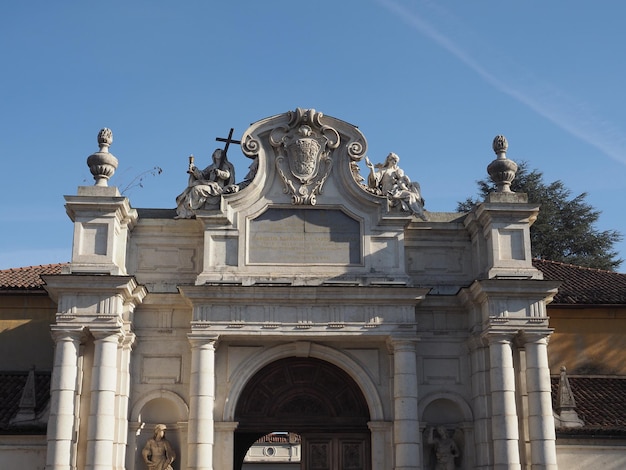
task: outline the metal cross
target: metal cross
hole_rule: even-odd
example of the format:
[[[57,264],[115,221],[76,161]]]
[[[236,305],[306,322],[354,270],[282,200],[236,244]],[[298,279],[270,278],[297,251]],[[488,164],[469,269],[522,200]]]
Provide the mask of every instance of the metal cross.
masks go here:
[[[224,155],[226,158],[227,151],[231,143],[240,144],[241,144],[241,141],[232,139],[232,137],[234,130],[232,127],[227,138],[216,138],[216,141],[224,142],[226,143],[224,149]]]

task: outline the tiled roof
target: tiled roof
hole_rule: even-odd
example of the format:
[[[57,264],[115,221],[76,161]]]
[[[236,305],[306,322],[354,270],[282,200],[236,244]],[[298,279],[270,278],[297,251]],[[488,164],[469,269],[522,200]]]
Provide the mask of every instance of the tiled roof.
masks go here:
[[[44,284],[41,275],[56,274],[60,274],[62,268],[68,264],[66,263],[32,266],[0,270],[0,289],[10,290],[11,289],[21,290],[26,289],[42,289]]]
[[[21,372],[0,372],[0,433],[8,434],[21,433],[45,433],[45,424],[37,426],[19,427],[10,424],[11,419],[14,417],[18,410],[20,401],[29,372],[23,371]],[[50,397],[51,372],[35,371],[35,395],[36,403],[35,412],[39,413],[45,409]]]
[[[568,378],[576,403],[576,411],[578,415],[584,422],[584,426],[580,428],[562,428],[558,430],[558,434],[620,436],[626,436],[626,377],[570,376]],[[553,406],[556,406],[556,401],[559,377],[552,377],[552,386]]]
[[[626,304],[626,274],[619,273],[597,269],[581,267],[558,262],[534,259],[533,263],[534,267],[542,272],[545,280],[562,281],[559,291],[553,300],[554,304],[568,304],[589,305]]]

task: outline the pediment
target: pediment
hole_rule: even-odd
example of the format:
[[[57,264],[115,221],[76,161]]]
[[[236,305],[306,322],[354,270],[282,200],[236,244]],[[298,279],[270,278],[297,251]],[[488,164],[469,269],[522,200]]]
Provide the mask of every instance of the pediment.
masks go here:
[[[297,279],[299,283],[322,282],[330,279],[349,280],[362,284],[372,280],[405,283],[408,278],[405,271],[403,239],[405,228],[414,217],[401,201],[392,199],[360,174],[359,163],[366,158],[367,144],[365,137],[356,126],[314,110],[299,109],[264,119],[252,124],[241,137],[241,150],[251,161],[250,172],[237,191],[225,191],[214,210],[198,211],[195,217],[203,223],[205,234],[205,266],[196,283],[225,279],[232,280],[245,278],[252,283],[271,280]],[[214,255],[225,251],[230,254],[224,256]]]
[[[313,207],[345,206],[349,212],[376,212],[387,201],[368,192],[359,173],[358,163],[366,156],[367,144],[365,137],[356,126],[311,109],[299,109],[261,120],[251,125],[241,138],[241,147],[244,154],[253,161],[257,172],[241,192],[224,196],[229,205],[240,210],[248,206],[259,212],[259,205],[281,205]]]

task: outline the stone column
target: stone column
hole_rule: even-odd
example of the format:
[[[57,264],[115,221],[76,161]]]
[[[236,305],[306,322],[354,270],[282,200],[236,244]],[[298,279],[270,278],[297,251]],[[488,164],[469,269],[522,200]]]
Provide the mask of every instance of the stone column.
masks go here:
[[[550,372],[548,363],[547,346],[549,333],[540,334],[524,333],[522,338],[526,352],[526,381],[528,393],[528,423],[531,452],[531,466],[532,470],[547,469],[557,470],[556,447],[556,440],[551,395],[551,387]]]
[[[119,330],[97,330],[91,329],[94,339],[94,359],[92,371],[91,392],[91,397],[87,443],[87,453],[86,470],[110,470],[113,466],[116,417],[115,414],[116,394],[118,383],[117,358],[119,340],[121,335]]]
[[[55,343],[54,361],[50,395],[50,402],[58,404],[51,408],[47,431],[47,447],[46,470],[70,470],[74,459],[75,449],[74,445],[75,431],[75,409],[77,386],[79,348],[83,333],[82,329],[72,330],[60,330],[53,327],[52,333]]]
[[[191,347],[190,395],[188,449],[188,470],[213,470],[214,423],[213,412],[215,398],[215,350],[217,338],[199,335],[192,332],[189,336]]]
[[[488,333],[487,337],[489,344],[492,415],[492,432],[494,459],[493,470],[521,470],[519,451],[519,433],[515,391],[515,375],[513,363],[513,356],[512,335],[501,333]]]
[[[475,437],[474,444],[475,468],[481,470],[490,470],[492,463],[492,456],[491,447],[492,443],[491,432],[491,415],[489,381],[490,370],[488,364],[488,349],[485,343],[481,337],[473,337],[468,340],[472,394],[472,399],[474,418],[474,425]]]
[[[135,340],[135,334],[127,331],[119,347],[118,357],[119,361],[119,378],[118,389],[116,399],[116,419],[115,468],[121,470],[125,469],[125,457],[128,434],[128,410],[130,387],[130,362],[132,347]]]
[[[142,449],[137,449],[137,436],[143,423],[135,422],[130,421],[128,426],[129,430],[128,439],[127,449],[125,455],[125,461],[126,469],[135,469],[135,463],[137,456],[137,452],[141,452]],[[141,470],[139,468],[135,470]],[[181,457],[179,456],[177,459]]]
[[[419,430],[418,413],[417,373],[416,364],[416,350],[415,341],[406,339],[395,339],[390,342],[393,349],[394,359],[394,428],[395,470],[416,470],[421,469],[421,438]]]

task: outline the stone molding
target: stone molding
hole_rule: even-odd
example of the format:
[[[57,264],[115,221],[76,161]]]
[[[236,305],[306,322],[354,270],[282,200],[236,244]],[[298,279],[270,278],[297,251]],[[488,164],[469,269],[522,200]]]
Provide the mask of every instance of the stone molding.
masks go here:
[[[219,286],[179,286],[180,292],[193,307],[192,329],[211,335],[243,335],[262,330],[267,334],[279,334],[297,331],[298,335],[317,334],[323,332],[328,335],[362,334],[375,335],[386,335],[402,331],[408,333],[416,330],[415,307],[424,297],[429,290],[421,288],[379,287],[375,288],[324,286],[246,286],[227,284]],[[245,316],[241,313],[244,308],[246,312]]]
[[[138,284],[133,276],[83,275],[60,274],[43,276],[46,290],[57,304],[56,326],[60,329],[75,329],[77,324],[94,329],[96,325],[103,328],[107,325],[122,329],[128,328],[128,319],[134,310],[143,300],[147,294],[146,288]]]

